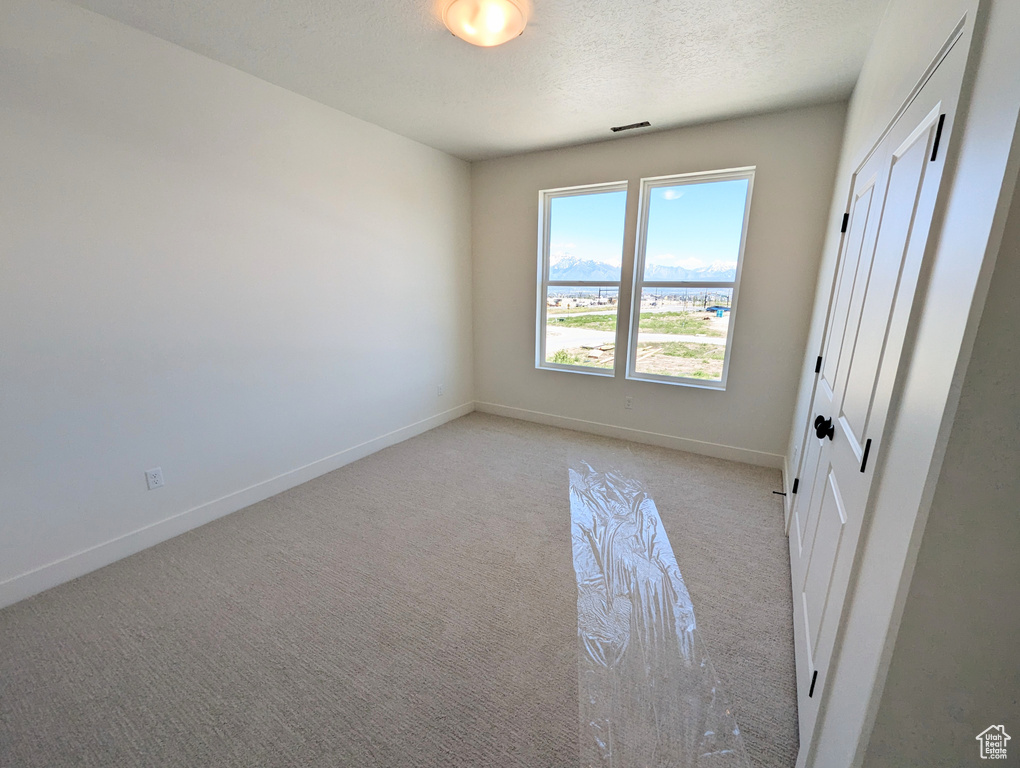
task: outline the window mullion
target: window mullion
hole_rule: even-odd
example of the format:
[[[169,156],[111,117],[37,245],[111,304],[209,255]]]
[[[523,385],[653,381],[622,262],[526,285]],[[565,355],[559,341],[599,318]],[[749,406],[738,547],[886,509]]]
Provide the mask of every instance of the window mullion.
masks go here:
[[[732,288],[737,284],[733,281],[687,281],[677,282],[655,281],[639,281],[638,286],[644,288]]]
[[[544,283],[547,287],[612,287],[619,288],[621,285],[621,281],[600,281],[556,280],[549,280]]]

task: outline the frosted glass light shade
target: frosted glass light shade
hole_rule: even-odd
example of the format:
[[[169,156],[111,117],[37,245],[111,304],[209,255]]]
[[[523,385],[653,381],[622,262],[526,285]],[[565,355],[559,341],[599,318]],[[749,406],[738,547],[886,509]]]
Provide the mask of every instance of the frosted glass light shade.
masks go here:
[[[526,24],[524,9],[511,0],[453,0],[446,8],[443,15],[444,22],[453,34],[469,43],[484,47],[496,46],[506,42],[521,34]]]

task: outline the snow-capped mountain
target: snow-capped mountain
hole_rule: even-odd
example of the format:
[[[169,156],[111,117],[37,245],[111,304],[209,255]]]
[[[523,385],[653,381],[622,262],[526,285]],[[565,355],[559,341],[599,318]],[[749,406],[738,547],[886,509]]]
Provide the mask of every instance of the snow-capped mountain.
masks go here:
[[[736,266],[735,262],[715,262],[707,266],[692,269],[676,266],[646,265],[644,279],[648,281],[667,281],[722,282],[735,280]],[[566,256],[551,262],[549,280],[608,281],[619,281],[621,276],[621,268],[604,262],[570,256]]]
[[[736,262],[715,262],[707,266],[690,269],[677,266],[673,267],[658,265],[646,264],[644,279],[650,281],[684,281],[715,282],[734,281],[736,276]]]
[[[604,262],[570,256],[565,256],[551,263],[549,279],[554,280],[610,281],[619,281],[621,277],[621,267]]]

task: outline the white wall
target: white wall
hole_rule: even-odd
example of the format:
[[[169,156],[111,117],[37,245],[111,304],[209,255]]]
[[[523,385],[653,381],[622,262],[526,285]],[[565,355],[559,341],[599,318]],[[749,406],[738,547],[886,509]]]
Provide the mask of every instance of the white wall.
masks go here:
[[[475,332],[475,385],[478,408],[771,466],[781,466],[789,428],[840,145],[846,106],[833,104],[483,162],[472,165]],[[640,177],[748,166],[757,166],[726,391],[611,379],[535,368],[538,196],[541,189],[629,179],[628,232],[634,232]],[[624,245],[624,274],[632,270],[634,243],[629,236]],[[624,398],[634,396],[633,410],[624,410]],[[627,296],[622,296],[621,322],[627,315]]]
[[[808,764],[822,766],[871,765],[885,747],[868,747],[878,711],[890,712],[882,696],[901,696],[898,686],[918,684],[900,675],[885,682],[894,646],[904,659],[917,655],[916,675],[924,674],[924,663],[949,648],[962,636],[991,631],[988,627],[959,626],[954,641],[928,640],[928,654],[916,635],[896,639],[904,609],[912,599],[940,586],[932,570],[913,573],[955,411],[1009,203],[1018,160],[1011,152],[1020,104],[1020,54],[1014,32],[1020,25],[1020,3],[1005,0],[892,0],[852,99],[833,208],[834,216],[845,203],[850,175],[880,135],[964,13],[975,31],[958,119],[948,148],[944,203],[934,221],[925,280],[908,335],[905,364],[898,384],[882,457],[877,457],[876,479],[859,550],[854,580],[843,616],[843,639],[825,682],[817,732],[817,748]],[[896,734],[901,741],[892,760],[873,764],[929,764],[917,755],[929,753],[929,744],[949,744],[938,723],[915,720],[913,729]],[[839,238],[830,237],[826,245],[805,363],[817,354]],[[802,380],[789,448],[793,460],[803,434],[812,375]],[[960,584],[952,602],[981,599],[981,576]],[[976,461],[992,461],[995,445],[973,445]],[[876,734],[884,741],[887,723],[883,719]],[[970,703],[965,706],[967,721],[978,711]],[[955,509],[949,516],[966,519],[966,510]],[[952,675],[952,686],[965,685],[960,675]],[[952,697],[958,691],[941,689],[941,696]],[[802,733],[802,751],[810,735]]]
[[[472,407],[472,374],[469,165],[95,14],[52,0],[5,0],[0,11],[0,479],[0,606],[314,476],[441,421]],[[166,487],[147,492],[143,471],[159,464]]]

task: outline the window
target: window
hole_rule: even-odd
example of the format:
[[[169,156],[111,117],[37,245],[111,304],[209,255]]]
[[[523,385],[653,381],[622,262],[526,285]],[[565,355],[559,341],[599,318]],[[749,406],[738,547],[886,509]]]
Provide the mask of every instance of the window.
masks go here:
[[[729,337],[736,309],[737,289],[754,171],[747,169],[642,179],[627,374],[628,378],[724,388],[729,360]]]
[[[623,282],[622,269],[627,183],[623,182],[541,191],[540,196],[540,248],[537,347],[537,366],[613,377],[617,360],[626,360],[626,378],[720,389],[724,389],[729,365],[729,339],[737,304],[737,292],[755,169],[744,168],[641,179],[633,284]],[[617,338],[621,300],[630,302],[629,331]]]
[[[537,366],[608,376],[614,375],[619,307],[626,200],[626,182],[542,191],[540,195],[540,265],[538,307]]]

